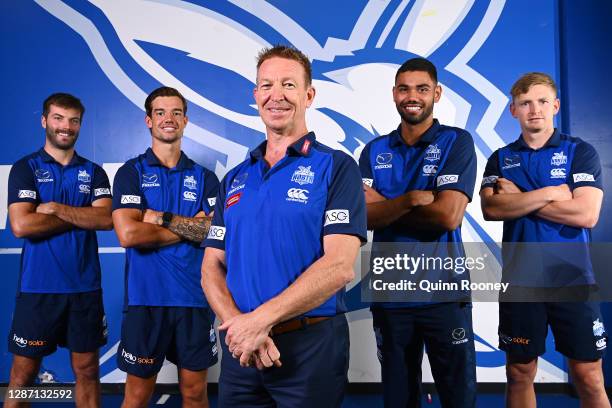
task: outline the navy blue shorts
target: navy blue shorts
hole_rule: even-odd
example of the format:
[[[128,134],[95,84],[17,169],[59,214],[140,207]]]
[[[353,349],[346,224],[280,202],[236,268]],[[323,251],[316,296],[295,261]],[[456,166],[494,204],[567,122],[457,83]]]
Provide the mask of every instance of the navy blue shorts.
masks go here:
[[[516,357],[523,358],[535,358],[545,353],[545,343],[549,324],[554,336],[556,350],[571,359],[582,361],[596,361],[600,359],[607,344],[607,336],[600,311],[599,302],[530,302],[526,303],[508,302],[500,302],[499,307],[499,348]]]
[[[191,371],[203,371],[217,362],[217,349],[215,332],[213,327],[214,315],[209,308],[183,307],[129,306],[123,317],[120,343],[117,352],[117,365],[119,369],[133,375],[144,378],[149,378],[159,373],[165,358],[180,367]]]
[[[219,382],[219,407],[224,408],[256,407],[285,408],[333,408],[341,406],[348,378],[349,350],[349,337],[348,326],[345,316],[341,314],[298,330],[274,336],[273,340],[280,352],[281,367],[272,367],[260,371],[252,367],[241,367],[238,360],[233,358],[224,341],[224,332],[219,336],[223,352]]]
[[[427,351],[433,377],[443,407],[476,407],[476,369],[474,339],[472,327],[472,303],[441,303],[421,307],[394,309],[372,308],[373,323],[381,368],[384,404],[385,408],[394,407],[420,407],[421,398],[422,362],[424,345]]]
[[[107,338],[107,330],[101,290],[91,292],[60,294],[32,293],[20,293],[16,298],[15,308],[11,330],[9,334],[9,351],[14,354],[35,358],[43,357],[53,353],[58,346],[67,348],[71,351],[80,353],[97,351],[100,347],[106,344]]]

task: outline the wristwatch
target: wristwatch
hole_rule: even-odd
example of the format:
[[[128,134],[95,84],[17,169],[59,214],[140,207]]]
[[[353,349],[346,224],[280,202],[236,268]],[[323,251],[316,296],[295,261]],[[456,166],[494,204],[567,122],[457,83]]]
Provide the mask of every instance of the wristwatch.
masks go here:
[[[161,226],[165,228],[169,228],[168,227],[173,218],[174,214],[170,212],[163,212],[162,218],[162,222]]]

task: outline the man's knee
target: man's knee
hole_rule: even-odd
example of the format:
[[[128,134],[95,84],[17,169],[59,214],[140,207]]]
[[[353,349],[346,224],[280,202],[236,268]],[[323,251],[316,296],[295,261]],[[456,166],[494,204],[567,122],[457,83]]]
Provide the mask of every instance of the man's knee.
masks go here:
[[[26,386],[33,383],[40,367],[41,359],[37,359],[15,355],[13,359],[13,363],[11,367],[10,376],[10,383],[17,386]]]
[[[73,354],[72,363],[72,367],[77,381],[81,380],[90,381],[97,381],[99,377],[99,367],[98,362],[97,353],[83,353],[77,357]]]
[[[194,401],[206,401],[206,381],[191,381],[187,382],[181,381],[180,385],[180,389],[183,399]]]
[[[506,373],[509,386],[530,386],[533,384],[537,370],[537,359],[527,359],[519,360],[508,357],[508,362],[506,365]]]
[[[570,370],[575,384],[580,394],[596,395],[604,390],[604,381],[601,366],[601,360],[594,362],[579,362],[570,360]]]

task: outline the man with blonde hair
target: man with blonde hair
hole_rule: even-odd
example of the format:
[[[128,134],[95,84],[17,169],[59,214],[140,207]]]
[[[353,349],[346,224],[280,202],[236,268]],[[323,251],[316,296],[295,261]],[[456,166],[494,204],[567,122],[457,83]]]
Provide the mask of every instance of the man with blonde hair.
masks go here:
[[[512,87],[510,111],[521,127],[521,135],[516,141],[496,151],[488,160],[480,193],[483,212],[486,220],[504,221],[503,242],[503,279],[511,284],[513,291],[500,299],[500,347],[507,355],[506,367],[508,382],[506,400],[508,407],[536,407],[533,383],[537,368],[537,358],[544,353],[548,324],[553,331],[557,351],[569,358],[569,369],[584,407],[610,407],[604,388],[601,360],[607,339],[598,303],[572,301],[574,295],[563,297],[556,294],[572,293],[592,287],[595,283],[592,267],[588,258],[589,231],[597,224],[603,196],[600,160],[594,148],[583,140],[563,134],[554,127],[553,120],[560,107],[555,84],[550,76],[542,73],[529,73],[521,77]],[[571,266],[566,262],[567,257],[573,258],[583,254],[583,262]],[[538,297],[517,299],[514,294],[534,294]],[[525,257],[525,251],[538,251],[538,257]],[[548,251],[545,257],[540,251]]]

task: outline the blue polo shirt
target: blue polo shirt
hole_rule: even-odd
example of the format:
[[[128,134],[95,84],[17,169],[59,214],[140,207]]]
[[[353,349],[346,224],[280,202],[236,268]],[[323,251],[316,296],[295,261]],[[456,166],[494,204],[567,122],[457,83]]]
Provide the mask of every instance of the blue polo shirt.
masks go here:
[[[591,239],[590,229],[574,227],[543,219],[533,213],[513,220],[503,221],[503,242],[550,243],[578,243],[574,245],[539,245],[536,250],[549,252],[548,254],[540,253],[535,256],[523,256],[530,249],[526,246],[513,248],[509,245],[507,250],[503,251],[504,279],[518,285],[555,287],[570,285],[591,284],[595,283],[587,246]],[[494,187],[498,177],[502,177],[511,181],[524,192],[535,190],[548,186],[567,184],[572,191],[577,187],[588,186],[603,189],[601,167],[598,155],[592,146],[580,139],[563,134],[556,129],[544,147],[536,150],[529,147],[521,136],[514,142],[494,152],[488,161],[484,174],[481,188]],[[536,266],[545,273],[533,276]],[[522,256],[514,256],[512,249],[521,250]],[[565,260],[560,260],[559,255],[566,256]],[[512,267],[511,280],[509,272]]]
[[[365,203],[358,168],[354,160],[345,153],[331,149],[316,141],[315,135],[311,132],[289,147],[285,157],[269,169],[265,159],[266,141],[251,152],[249,158],[229,172],[222,182],[209,235],[202,245],[225,250],[228,289],[241,312],[250,312],[287,288],[311,265],[324,254],[323,237],[330,234],[356,235],[364,243],[366,239],[366,216]],[[305,316],[330,316],[345,312],[344,288],[318,307],[308,312]]]
[[[178,164],[173,168],[164,167],[149,147],[146,152],[126,162],[118,171],[114,179],[113,192],[113,210],[125,208],[135,208],[143,211],[147,209],[172,213],[187,217],[193,217],[201,211],[208,214],[213,210],[219,184],[218,179],[214,173],[192,161],[182,151]],[[201,286],[201,266],[204,252],[197,243],[183,241],[171,245],[149,249],[127,248],[125,269],[126,301],[128,305],[202,307],[207,305]]]
[[[24,239],[21,260],[19,291],[29,293],[75,293],[97,290],[101,288],[97,238],[95,230],[74,229],[42,239]],[[8,205],[20,202],[27,202],[35,204],[55,202],[75,207],[89,207],[96,199],[111,198],[109,181],[105,171],[99,166],[75,153],[69,164],[65,166],[59,163],[42,148],[16,162],[11,168],[8,185]]]
[[[359,162],[363,183],[373,188],[387,199],[393,199],[413,190],[427,190],[437,192],[448,190],[461,191],[471,202],[476,176],[476,161],[474,145],[471,135],[464,129],[442,125],[435,118],[433,124],[414,145],[407,145],[401,137],[401,127],[386,135],[374,139],[364,147]],[[464,256],[460,227],[452,231],[440,232],[416,230],[395,222],[386,227],[374,230],[373,241],[373,254],[377,251],[377,243],[427,243],[420,248],[414,244],[406,248],[412,256],[417,257],[423,254],[430,257]],[[447,270],[442,271],[428,270],[414,276],[434,281],[454,282],[470,277]],[[385,303],[374,306],[395,307],[415,306],[420,303],[401,303]],[[435,246],[428,243],[460,243],[452,246]],[[457,296],[461,298],[467,296],[466,292],[458,292]]]

